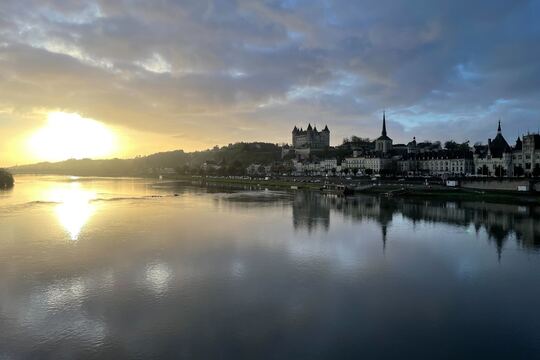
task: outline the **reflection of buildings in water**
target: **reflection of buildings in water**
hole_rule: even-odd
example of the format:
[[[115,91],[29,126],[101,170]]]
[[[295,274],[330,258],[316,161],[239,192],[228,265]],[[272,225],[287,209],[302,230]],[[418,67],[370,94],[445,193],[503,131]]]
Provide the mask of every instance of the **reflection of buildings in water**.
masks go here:
[[[518,245],[527,248],[540,249],[540,226],[538,208],[501,204],[490,204],[478,202],[459,202],[419,201],[400,199],[383,199],[373,198],[369,200],[363,199],[355,201],[346,200],[347,206],[341,206],[344,215],[360,220],[364,218],[375,218],[381,225],[383,236],[383,246],[385,245],[387,228],[391,221],[394,213],[399,212],[405,217],[411,219],[413,223],[420,221],[438,223],[444,223],[466,228],[473,225],[477,233],[483,228],[487,234],[489,241],[493,242],[500,257],[505,243],[514,236]]]
[[[384,252],[386,251],[387,235],[387,225],[382,225],[381,227],[382,233],[383,251]]]
[[[315,229],[320,227],[327,231],[328,231],[330,223],[330,208],[329,204],[325,199],[326,197],[311,191],[298,191],[295,195],[292,207],[294,229],[305,228],[310,232]]]
[[[397,210],[396,203],[380,201],[378,198],[369,196],[361,197],[339,197],[328,195],[323,195],[312,192],[297,192],[293,204],[293,224],[295,228],[307,228],[310,232],[315,229],[320,227],[328,231],[330,223],[330,212],[333,211],[339,213],[356,221],[370,220],[375,221],[381,226],[383,249],[384,251],[386,247],[387,235],[393,217]]]
[[[486,231],[489,240],[493,241],[500,256],[505,243],[514,235],[519,245],[526,248],[540,248],[540,226],[538,222],[538,217],[535,213],[534,208],[502,204],[490,204],[478,202],[462,202],[464,203],[424,201],[420,202],[402,202],[402,213],[414,221],[442,222],[467,227],[474,224],[477,234],[482,228]]]
[[[465,202],[400,199],[389,199],[365,196],[339,198],[306,192],[298,192],[293,205],[294,227],[306,226],[310,230],[321,223],[328,230],[330,211],[338,212],[347,217],[356,221],[373,220],[380,224],[382,234],[383,250],[386,246],[387,234],[392,222],[394,215],[398,213],[415,223],[419,221],[437,223],[443,223],[465,228],[474,226],[477,234],[482,228],[486,232],[489,241],[495,246],[500,257],[506,243],[513,238],[519,246],[529,249],[540,249],[540,210],[537,208],[503,204],[490,204],[479,202]]]
[[[338,198],[339,206],[345,217],[351,218],[356,221],[373,220],[377,222],[381,227],[382,246],[384,252],[386,249],[388,234],[388,229],[390,228],[394,215],[398,210],[394,202],[383,201],[379,198],[366,196],[357,196],[359,197],[342,198]]]

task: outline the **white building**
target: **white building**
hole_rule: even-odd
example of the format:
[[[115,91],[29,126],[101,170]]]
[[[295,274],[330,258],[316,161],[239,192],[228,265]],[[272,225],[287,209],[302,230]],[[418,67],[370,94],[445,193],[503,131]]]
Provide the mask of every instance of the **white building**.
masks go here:
[[[341,165],[342,169],[347,169],[352,170],[356,169],[365,172],[365,170],[369,170],[374,173],[379,173],[383,170],[392,170],[394,167],[394,163],[393,159],[376,156],[364,156],[347,158],[343,161]]]
[[[474,174],[474,163],[473,159],[470,155],[470,153],[466,153],[445,151],[429,153],[422,154],[417,157],[417,168],[419,172],[437,176],[446,175],[459,176]]]

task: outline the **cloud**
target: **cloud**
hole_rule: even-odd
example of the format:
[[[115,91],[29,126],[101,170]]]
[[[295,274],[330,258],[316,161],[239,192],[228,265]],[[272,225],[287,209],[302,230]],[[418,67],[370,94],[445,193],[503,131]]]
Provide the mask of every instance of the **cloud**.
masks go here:
[[[65,109],[114,125],[161,134],[183,134],[185,144],[198,148],[241,140],[287,141],[291,126],[308,122],[329,123],[335,143],[345,135],[377,136],[381,109],[389,109],[389,131],[397,141],[405,141],[415,135],[419,137],[483,140],[492,135],[497,119],[502,116],[510,138],[517,136],[519,131],[537,128],[540,105],[540,26],[534,17],[540,10],[540,0],[491,1],[489,5],[461,0],[436,1],[416,0],[398,3],[387,0],[337,1],[309,0],[257,1],[240,0],[184,1],[71,1],[5,0],[0,7],[0,106],[18,113],[30,113],[36,109]]]

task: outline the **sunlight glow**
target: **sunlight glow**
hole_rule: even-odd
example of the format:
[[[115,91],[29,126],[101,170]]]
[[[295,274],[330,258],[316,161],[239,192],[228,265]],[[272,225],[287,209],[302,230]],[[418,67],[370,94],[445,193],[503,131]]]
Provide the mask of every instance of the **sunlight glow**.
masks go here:
[[[81,230],[95,211],[95,205],[90,202],[96,198],[96,193],[91,191],[85,190],[81,188],[79,183],[72,183],[66,188],[58,188],[51,191],[48,197],[49,201],[58,202],[55,211],[56,215],[60,223],[64,228],[68,234],[71,240],[78,240]]]
[[[109,156],[116,150],[117,142],[115,134],[103,124],[92,119],[82,117],[78,114],[74,113],[56,112],[50,112],[47,118],[47,124],[43,127],[37,130],[28,140],[28,146],[30,151],[36,158],[46,161],[59,161],[73,158],[77,159],[86,158],[97,158]]]

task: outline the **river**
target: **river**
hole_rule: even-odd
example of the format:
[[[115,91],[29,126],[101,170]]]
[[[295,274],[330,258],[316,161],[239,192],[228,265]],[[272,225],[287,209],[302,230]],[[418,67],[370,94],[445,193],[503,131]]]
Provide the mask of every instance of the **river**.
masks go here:
[[[17,176],[14,189],[0,192],[0,359],[48,358],[53,359],[91,358],[268,359],[540,359],[540,208],[473,202],[391,199],[368,197],[337,198],[310,192],[205,189],[143,179],[84,178],[52,176]]]

